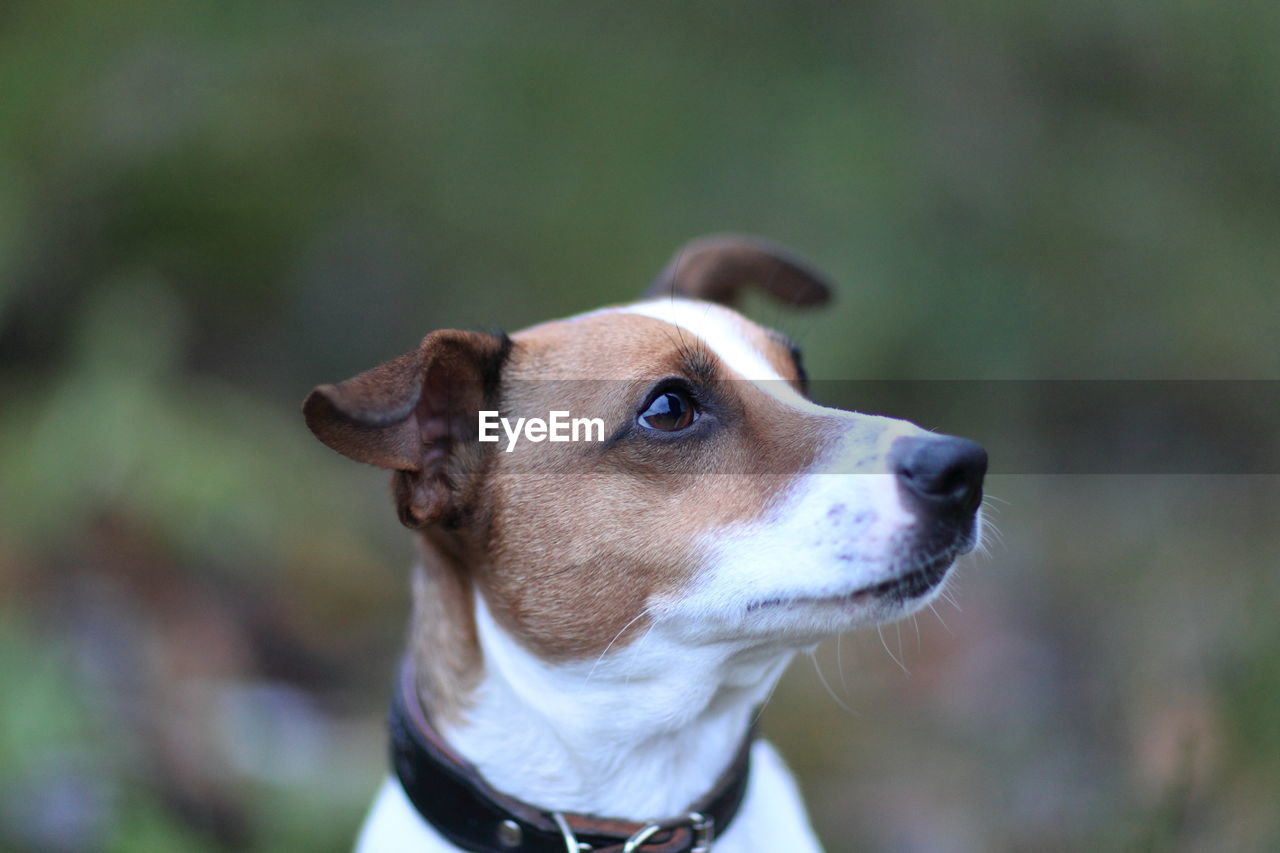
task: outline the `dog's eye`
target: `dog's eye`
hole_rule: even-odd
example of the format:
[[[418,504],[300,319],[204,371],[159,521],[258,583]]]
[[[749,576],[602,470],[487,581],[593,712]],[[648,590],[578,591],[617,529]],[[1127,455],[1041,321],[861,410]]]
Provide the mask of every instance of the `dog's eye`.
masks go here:
[[[695,421],[696,410],[688,395],[683,390],[669,389],[655,395],[640,414],[637,420],[641,425],[649,429],[670,432],[683,430]]]

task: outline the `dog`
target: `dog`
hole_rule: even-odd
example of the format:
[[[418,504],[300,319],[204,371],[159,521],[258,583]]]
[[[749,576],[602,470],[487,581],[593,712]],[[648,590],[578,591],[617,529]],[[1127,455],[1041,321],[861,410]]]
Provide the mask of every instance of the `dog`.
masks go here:
[[[799,350],[785,337],[747,320],[732,307],[749,284],[790,305],[821,305],[831,293],[823,277],[786,251],[755,239],[719,235],[695,241],[678,252],[641,301],[549,322],[512,334],[446,330],[429,333],[416,349],[344,382],[316,387],[303,405],[307,426],[324,444],[352,459],[390,470],[397,514],[420,543],[407,652],[394,693],[391,721],[394,774],[383,784],[356,842],[360,853],[431,851],[642,851],[648,853],[820,850],[795,785],[774,748],[753,734],[753,718],[794,654],[838,633],[910,614],[937,596],[955,559],[978,544],[986,453],[972,441],[930,433],[906,421],[824,407],[809,400]],[[603,424],[568,440],[567,414]]]

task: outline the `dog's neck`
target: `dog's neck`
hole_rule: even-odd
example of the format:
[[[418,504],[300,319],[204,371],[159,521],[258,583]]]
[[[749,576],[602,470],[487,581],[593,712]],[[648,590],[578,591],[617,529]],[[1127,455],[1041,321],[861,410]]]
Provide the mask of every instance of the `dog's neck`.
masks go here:
[[[497,789],[548,810],[587,813],[637,820],[678,815],[710,790],[732,760],[757,711],[794,653],[785,647],[728,648],[723,645],[692,646],[659,619],[641,637],[594,660],[550,664],[526,650],[495,621],[481,594],[467,585],[470,612],[434,607],[429,617],[449,622],[429,629],[421,608],[415,613],[415,656],[438,654],[442,646],[423,647],[421,634],[428,631],[435,640],[464,640],[472,630],[478,653],[431,665],[418,661],[416,668],[430,683],[419,688],[445,739]],[[467,690],[466,696],[440,696],[438,690]]]

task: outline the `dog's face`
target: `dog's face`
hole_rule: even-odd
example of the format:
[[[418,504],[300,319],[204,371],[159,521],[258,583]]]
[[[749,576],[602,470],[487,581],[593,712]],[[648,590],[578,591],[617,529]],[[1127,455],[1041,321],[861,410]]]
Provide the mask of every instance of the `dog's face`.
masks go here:
[[[507,338],[472,333],[437,332],[419,350],[338,386],[321,386],[306,403],[308,423],[325,443],[354,458],[394,469],[400,518],[462,557],[495,620],[530,651],[547,660],[595,658],[610,648],[622,648],[658,619],[685,642],[807,645],[856,625],[899,617],[922,606],[936,594],[953,559],[975,546],[985,455],[973,444],[935,435],[902,421],[824,407],[809,401],[797,350],[786,338],[750,322],[727,307],[685,296],[731,301],[738,282],[761,281],[785,298],[813,303],[826,297],[818,278],[785,255],[757,244],[733,240],[693,245],[661,277],[658,298],[533,327]],[[479,442],[479,412],[493,409],[513,423],[558,411],[603,422],[602,440]]]

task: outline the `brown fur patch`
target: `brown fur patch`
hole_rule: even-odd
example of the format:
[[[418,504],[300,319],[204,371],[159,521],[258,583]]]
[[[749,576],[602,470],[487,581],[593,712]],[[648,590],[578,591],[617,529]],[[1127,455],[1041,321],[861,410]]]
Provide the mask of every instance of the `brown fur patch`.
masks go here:
[[[487,478],[489,531],[486,552],[474,555],[472,569],[497,620],[529,649],[549,660],[598,656],[612,641],[616,649],[648,627],[640,612],[654,596],[673,595],[689,583],[704,560],[696,541],[707,530],[761,516],[797,473],[811,464],[825,436],[820,417],[785,406],[751,383],[737,381],[702,343],[668,323],[642,316],[608,313],[543,325],[517,335],[503,383],[503,414],[508,417],[546,417],[550,410],[569,410],[574,417],[602,417],[615,440],[605,443],[519,443],[513,453],[496,453]],[[654,436],[631,424],[657,381],[674,376],[684,377],[707,398],[700,422],[685,435]],[[744,329],[786,378],[795,378],[788,352],[763,330],[743,320]],[[691,355],[715,366],[717,380],[709,387],[686,375]],[[768,460],[769,472],[755,472],[761,460]]]
[[[412,599],[413,607],[409,636],[409,645],[416,685],[424,707],[434,720],[453,723],[460,719],[483,671],[473,612],[473,587],[468,571],[442,549],[431,546],[424,532],[421,541],[422,563],[415,568],[412,579]]]
[[[472,345],[479,339],[464,333],[436,333],[423,343],[428,354],[437,341],[464,347],[476,364],[505,363],[498,386],[458,360],[438,386],[430,368],[408,356],[340,387],[327,386],[308,414],[323,439],[357,459],[377,448],[375,463],[399,466],[394,487],[401,510],[423,504],[448,506],[425,517],[420,536],[423,563],[415,574],[410,648],[420,692],[429,713],[441,720],[459,719],[481,676],[483,664],[474,621],[474,595],[482,593],[497,621],[528,649],[547,660],[585,659],[633,641],[649,626],[642,610],[653,600],[680,594],[706,562],[698,541],[707,530],[760,517],[812,461],[829,438],[824,416],[782,404],[759,383],[742,381],[692,334],[666,322],[637,314],[605,312],[536,326],[492,346]],[[553,409],[605,421],[606,442],[519,442],[512,453],[475,441],[476,410],[498,407],[505,418],[546,417]],[[637,426],[636,417],[662,380],[677,380],[689,389],[701,411],[698,422],[682,433],[658,434]],[[784,340],[723,308],[708,305],[707,310],[721,313],[786,381],[799,381]],[[398,430],[393,441],[322,427],[343,418],[356,421],[361,430]],[[434,420],[423,420],[423,401],[446,398]],[[447,489],[447,497],[424,499],[419,493],[426,487]],[[380,380],[370,393],[368,376]]]

